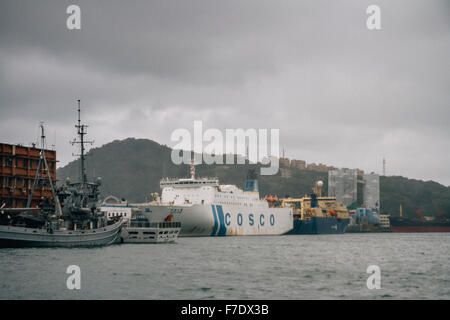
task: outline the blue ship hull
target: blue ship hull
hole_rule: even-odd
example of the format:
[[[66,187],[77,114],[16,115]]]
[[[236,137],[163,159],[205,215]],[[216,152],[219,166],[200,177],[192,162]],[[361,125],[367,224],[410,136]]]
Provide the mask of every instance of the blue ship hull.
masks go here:
[[[327,217],[323,218],[319,217],[314,217],[310,220],[302,220],[294,219],[294,228],[287,234],[340,234],[345,232],[349,223],[349,219],[341,219],[333,217]]]

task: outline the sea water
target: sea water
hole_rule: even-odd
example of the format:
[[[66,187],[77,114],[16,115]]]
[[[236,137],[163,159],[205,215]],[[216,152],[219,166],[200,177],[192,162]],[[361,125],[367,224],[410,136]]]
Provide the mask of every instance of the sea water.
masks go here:
[[[0,249],[0,299],[450,299],[450,233],[372,233],[366,234],[312,235],[229,237],[179,238],[175,244],[124,244],[93,248],[40,248]],[[80,289],[69,289],[67,281],[71,274],[66,273],[69,266],[79,266]],[[379,268],[379,289],[369,285],[371,265]]]

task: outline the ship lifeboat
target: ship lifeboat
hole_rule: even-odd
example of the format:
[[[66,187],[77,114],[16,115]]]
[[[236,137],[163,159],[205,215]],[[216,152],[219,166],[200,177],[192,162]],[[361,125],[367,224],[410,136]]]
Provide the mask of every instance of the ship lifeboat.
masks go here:
[[[330,215],[335,217],[336,215],[337,217],[337,213],[333,210],[330,210],[329,213]]]
[[[265,199],[266,201],[271,202],[275,202],[279,201],[278,197],[276,196],[267,196]]]

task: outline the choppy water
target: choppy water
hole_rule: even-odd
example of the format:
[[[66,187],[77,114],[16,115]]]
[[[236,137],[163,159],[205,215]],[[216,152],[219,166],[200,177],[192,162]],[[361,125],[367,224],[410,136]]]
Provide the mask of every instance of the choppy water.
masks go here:
[[[413,234],[356,234],[262,237],[188,238],[179,238],[177,244],[127,244],[98,248],[68,249],[60,248],[0,249],[0,299],[7,299],[450,299],[450,233],[417,233]],[[81,290],[68,290],[66,286],[66,268],[70,265],[78,265],[81,269]],[[381,270],[381,289],[369,290],[365,284],[369,275],[365,272],[369,265],[378,265]]]

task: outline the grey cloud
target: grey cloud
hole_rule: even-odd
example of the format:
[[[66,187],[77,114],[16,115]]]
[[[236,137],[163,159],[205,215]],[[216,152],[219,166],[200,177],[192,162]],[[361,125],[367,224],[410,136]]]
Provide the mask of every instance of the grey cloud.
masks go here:
[[[170,132],[179,127],[191,128],[194,120],[203,119],[206,127],[229,128],[280,128],[282,144],[290,157],[344,166],[357,166],[369,171],[381,171],[381,158],[387,158],[393,173],[450,184],[450,175],[445,165],[450,159],[448,120],[450,116],[448,85],[450,81],[450,6],[448,1],[377,1],[382,10],[382,31],[367,31],[365,8],[374,1],[218,1],[203,0],[185,1],[161,0],[152,1],[78,1],[82,11],[82,31],[68,31],[65,27],[65,9],[72,1],[1,1],[0,7],[0,134],[2,141],[27,142],[34,137],[38,121],[45,120],[50,128],[57,131],[58,154],[62,165],[71,160],[71,149],[67,141],[73,137],[76,99],[82,98],[83,111],[97,146],[112,140],[132,136],[151,139],[170,145]],[[22,127],[20,135],[13,128]],[[427,161],[428,166],[416,165]]]

